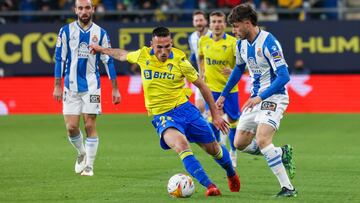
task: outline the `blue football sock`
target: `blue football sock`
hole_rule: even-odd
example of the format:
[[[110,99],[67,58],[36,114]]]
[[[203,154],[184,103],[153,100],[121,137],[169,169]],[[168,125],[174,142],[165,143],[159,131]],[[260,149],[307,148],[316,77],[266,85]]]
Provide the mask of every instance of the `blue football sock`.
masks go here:
[[[232,165],[232,164],[228,150],[223,146],[222,145],[218,153],[214,157],[215,161],[223,168],[225,169],[228,177],[234,176],[236,172],[235,171]]]
[[[207,188],[210,184],[212,184],[211,180],[208,177],[200,163],[195,157],[193,154],[193,152],[189,149],[190,150],[185,150],[179,153],[179,155],[188,173],[192,175],[193,177],[199,181],[199,183]]]

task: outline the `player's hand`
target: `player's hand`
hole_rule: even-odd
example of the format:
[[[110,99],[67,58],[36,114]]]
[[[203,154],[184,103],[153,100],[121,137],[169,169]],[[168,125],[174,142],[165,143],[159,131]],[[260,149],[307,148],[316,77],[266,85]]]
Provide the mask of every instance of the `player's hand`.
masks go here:
[[[225,98],[224,96],[220,96],[217,100],[215,104],[216,104],[216,106],[219,110],[222,109],[223,109]]]
[[[103,47],[100,46],[95,44],[90,44],[89,46],[89,50],[91,54],[95,55],[97,53],[102,53]]]
[[[221,71],[222,74],[226,76],[230,76],[231,72],[232,74],[232,69],[229,67],[223,67],[223,69]]]
[[[119,90],[117,89],[112,89],[112,103],[116,105],[117,104],[119,104],[121,100],[121,96]]]
[[[222,133],[227,134],[228,134],[229,130],[229,126],[230,126],[228,122],[221,117],[219,113],[215,114],[217,115],[213,115],[213,120],[212,122],[216,128],[216,129],[221,131]]]
[[[247,109],[251,109],[262,101],[261,97],[257,96],[256,97],[250,98],[247,100],[243,106],[242,111],[246,111]]]
[[[62,101],[62,88],[58,86],[56,86],[54,87],[53,96],[54,100],[58,102]]]

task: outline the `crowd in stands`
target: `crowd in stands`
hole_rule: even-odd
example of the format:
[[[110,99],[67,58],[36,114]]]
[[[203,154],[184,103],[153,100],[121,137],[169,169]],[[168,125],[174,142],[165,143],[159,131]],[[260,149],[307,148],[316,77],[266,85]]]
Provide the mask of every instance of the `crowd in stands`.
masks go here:
[[[241,3],[247,3],[251,4],[260,11],[260,20],[267,21],[273,21],[287,19],[303,20],[312,19],[338,19],[337,12],[321,13],[305,13],[313,8],[337,8],[341,2],[342,6],[349,7],[360,7],[360,0],[268,0],[93,0],[97,13],[97,18],[105,18],[105,20],[119,20],[123,22],[174,21],[186,21],[191,20],[191,10],[198,9],[209,11],[220,8],[231,8]],[[53,22],[54,20],[65,21],[71,16],[54,15],[56,16],[36,16],[32,15],[10,16],[1,16],[1,13],[8,11],[41,11],[45,12],[50,11],[70,11],[74,6],[74,0],[0,0],[0,16],[3,20],[19,22],[41,22],[48,21]],[[349,18],[360,18],[360,15],[349,15]],[[143,12],[146,14],[140,14],[139,10],[149,12]],[[175,12],[169,12],[178,10],[173,14],[169,14]]]

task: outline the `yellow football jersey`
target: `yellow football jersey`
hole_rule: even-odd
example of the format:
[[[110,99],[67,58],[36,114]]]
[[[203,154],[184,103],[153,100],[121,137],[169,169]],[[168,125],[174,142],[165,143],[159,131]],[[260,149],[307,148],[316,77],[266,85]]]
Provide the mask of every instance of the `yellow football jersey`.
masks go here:
[[[217,41],[213,40],[211,33],[210,35],[202,36],[199,41],[199,55],[204,57],[205,73],[205,82],[209,87],[211,91],[216,92],[222,92],[228,80],[229,76],[226,76],[221,72],[224,67],[229,67],[232,69],[234,68],[236,60],[235,56],[236,44],[236,38],[226,34],[223,35],[223,38]],[[230,92],[238,92],[237,84]]]
[[[148,47],[144,47],[136,51],[130,52],[127,55],[127,61],[131,63],[136,63],[140,66],[146,107],[149,115],[156,115],[164,113],[188,101],[188,96],[192,95],[190,88],[185,88],[185,84],[184,77],[190,82],[193,82],[198,79],[198,74],[194,67],[188,61],[184,52],[176,48],[172,48],[168,59],[164,62],[159,61],[155,55],[153,49]],[[190,89],[190,95],[188,94]]]

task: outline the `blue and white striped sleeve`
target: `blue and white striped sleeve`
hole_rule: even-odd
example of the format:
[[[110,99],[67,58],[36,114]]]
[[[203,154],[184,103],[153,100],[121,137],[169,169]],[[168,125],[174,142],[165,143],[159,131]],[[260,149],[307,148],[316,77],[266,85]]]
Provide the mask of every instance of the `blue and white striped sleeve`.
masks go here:
[[[62,78],[66,60],[67,52],[68,52],[67,37],[64,30],[65,29],[64,27],[60,29],[57,40],[56,44],[55,53],[55,70],[54,72],[55,78]]]
[[[104,54],[101,54],[100,58],[103,63],[107,73],[110,79],[112,80],[116,79],[116,73],[113,59],[109,56]],[[103,30],[101,32],[102,37],[100,42],[100,46],[107,48],[111,48],[110,38],[109,37],[107,33]]]

